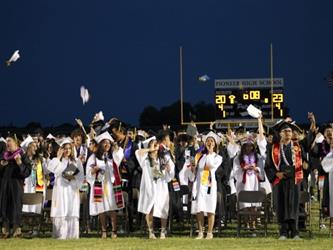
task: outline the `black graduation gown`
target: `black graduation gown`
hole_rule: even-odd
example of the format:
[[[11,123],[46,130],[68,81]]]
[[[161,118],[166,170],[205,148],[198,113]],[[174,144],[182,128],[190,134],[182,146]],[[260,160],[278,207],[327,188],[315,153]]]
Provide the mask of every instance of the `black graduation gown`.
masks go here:
[[[22,200],[24,179],[31,175],[31,162],[24,154],[22,157],[22,163],[19,167],[14,159],[8,161],[8,163],[6,166],[2,166],[1,174],[0,195],[0,208],[1,216],[3,223],[7,223],[16,225],[20,225],[21,221],[22,207]]]
[[[322,208],[327,208],[327,213],[329,210],[329,182],[328,173],[325,172],[321,164],[321,160],[330,152],[330,146],[325,140],[321,143],[316,143],[311,153],[312,157],[316,159],[318,164],[317,163],[318,175],[320,176],[324,176],[323,196],[322,199]]]
[[[288,169],[288,178],[283,179],[275,186],[276,190],[276,209],[278,222],[281,223],[288,220],[297,220],[299,211],[299,201],[300,185],[295,183],[295,166],[288,167],[283,160],[281,155],[280,171],[283,172]],[[273,162],[272,157],[272,147],[270,147],[267,154],[267,158],[265,164],[265,170],[267,177],[272,184],[276,177],[277,170]],[[291,148],[290,144],[283,147],[287,161],[292,164],[292,157]]]
[[[222,158],[223,159],[221,164],[216,171],[215,174],[217,185],[217,193],[221,193],[222,197],[221,204],[218,203],[217,209],[218,209],[217,213],[219,213],[220,212],[222,216],[226,216],[227,189],[229,182],[230,172],[231,174],[232,163],[228,154],[226,147],[222,147],[219,151],[219,154]]]

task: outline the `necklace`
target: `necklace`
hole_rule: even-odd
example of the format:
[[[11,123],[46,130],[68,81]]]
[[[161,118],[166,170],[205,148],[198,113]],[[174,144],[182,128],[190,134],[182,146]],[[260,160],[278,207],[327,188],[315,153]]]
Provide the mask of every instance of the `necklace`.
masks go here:
[[[292,164],[290,164],[286,158],[285,153],[283,149],[283,144],[281,141],[280,145],[280,149],[282,157],[283,160],[285,164],[289,167],[293,165],[294,167],[295,165],[295,152],[293,143],[292,140],[290,144],[291,144],[292,160]]]

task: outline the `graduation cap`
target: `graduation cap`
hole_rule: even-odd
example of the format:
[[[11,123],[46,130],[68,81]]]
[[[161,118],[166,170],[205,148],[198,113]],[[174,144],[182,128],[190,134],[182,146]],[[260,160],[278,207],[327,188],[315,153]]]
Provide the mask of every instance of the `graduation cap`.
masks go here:
[[[47,137],[46,138],[46,139],[50,140],[54,139],[52,140],[56,139],[50,132]]]
[[[90,99],[90,95],[89,92],[87,88],[84,87],[86,86],[81,86],[80,89],[80,95],[84,106]]]
[[[19,138],[17,137],[19,137],[16,133],[8,132],[8,136],[7,134],[6,139],[9,138],[13,139],[19,146]]]
[[[16,62],[20,57],[19,50],[16,50],[12,55],[10,59],[6,61],[6,65],[9,66],[12,64],[10,63]]]
[[[149,143],[153,140],[156,140],[156,138],[157,137],[153,136],[149,138],[142,142],[142,143],[144,147],[144,148],[148,148]]]
[[[20,145],[21,149],[22,148],[25,152],[30,144],[31,143],[35,141],[33,139],[29,134],[25,139]]]
[[[299,127],[295,124],[289,122],[281,121],[283,122],[279,122],[279,123],[274,125],[273,127],[276,131],[280,132],[285,129],[289,128],[293,130],[293,131],[302,132],[301,128]]]
[[[322,133],[319,132],[316,136],[315,138],[315,142],[318,143],[322,143],[325,139],[325,138]]]
[[[56,141],[57,144],[61,147],[66,144],[70,144],[74,142],[73,141],[70,137],[64,137],[66,138],[62,138]]]
[[[207,142],[205,141],[209,138],[213,138],[215,141],[217,145],[221,143],[222,140],[221,137],[218,136],[215,132],[211,131],[209,131],[209,132],[204,135],[203,135],[202,139],[205,144]]]
[[[94,138],[97,143],[99,143],[104,140],[106,139],[112,141],[110,142],[114,142],[113,138],[112,137],[109,132],[107,132],[107,131],[99,135]]]
[[[156,137],[158,141],[162,141],[166,136],[169,136],[171,141],[172,139],[172,131],[169,129],[165,129],[167,130],[161,130],[158,132]]]
[[[110,125],[110,126],[108,130],[111,131],[114,129],[118,130],[116,131],[121,131],[125,133],[127,132],[128,128],[128,126],[123,122],[118,119],[114,118],[116,119],[111,119],[113,120],[109,123]]]
[[[262,111],[255,107],[255,106],[251,104],[247,107],[247,111],[250,116],[254,118],[259,118],[262,113]]]
[[[205,82],[204,83],[210,80],[210,77],[206,74],[204,75],[203,75],[199,77],[198,76],[198,80],[201,82]]]

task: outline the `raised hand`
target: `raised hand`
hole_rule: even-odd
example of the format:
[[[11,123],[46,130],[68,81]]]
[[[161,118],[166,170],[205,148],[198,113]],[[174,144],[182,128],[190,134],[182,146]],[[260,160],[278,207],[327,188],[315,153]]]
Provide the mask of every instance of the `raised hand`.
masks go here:
[[[17,164],[17,165],[21,165],[22,163],[21,157],[20,154],[17,154],[14,158]]]
[[[57,154],[57,158],[60,159],[61,159],[62,155],[63,157],[64,150],[61,146],[58,150]]]

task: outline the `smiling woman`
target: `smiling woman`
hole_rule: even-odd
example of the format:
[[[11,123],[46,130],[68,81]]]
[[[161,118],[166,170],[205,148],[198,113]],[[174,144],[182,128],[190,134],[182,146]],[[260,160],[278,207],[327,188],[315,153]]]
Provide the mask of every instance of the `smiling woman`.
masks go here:
[[[71,138],[66,138],[58,142],[60,147],[58,151],[57,156],[50,161],[47,167],[49,171],[55,175],[55,183],[53,189],[52,196],[51,215],[53,222],[53,237],[57,239],[79,239],[79,224],[80,202],[80,194],[79,189],[83,182],[84,175],[82,163],[79,159],[75,159],[72,142]]]

